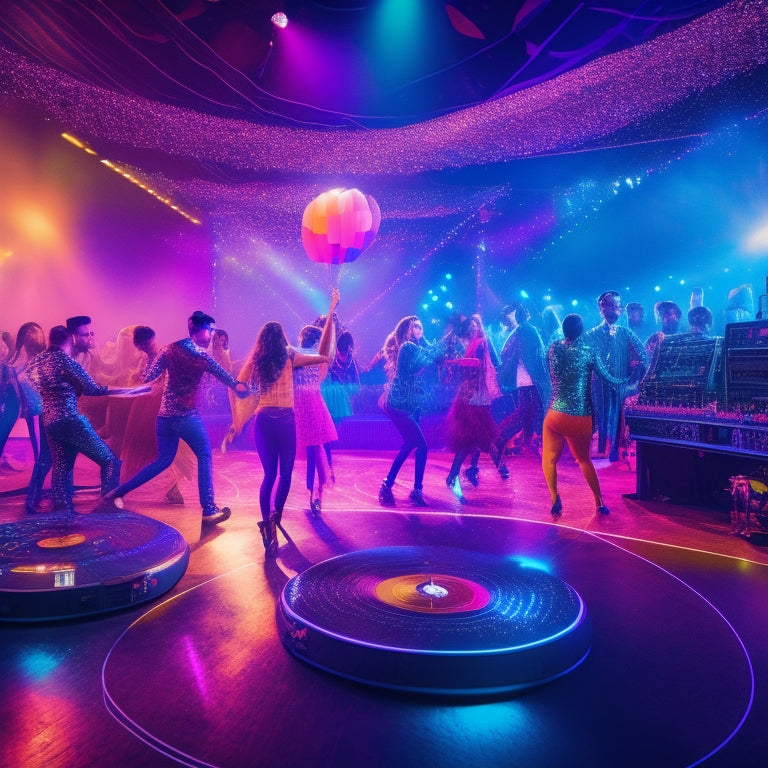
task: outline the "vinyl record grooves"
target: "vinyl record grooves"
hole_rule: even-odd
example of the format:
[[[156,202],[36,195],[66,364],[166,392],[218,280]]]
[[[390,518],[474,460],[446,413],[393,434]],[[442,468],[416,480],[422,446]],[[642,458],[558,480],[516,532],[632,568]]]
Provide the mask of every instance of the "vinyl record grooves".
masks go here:
[[[319,563],[290,580],[282,592],[278,619],[283,643],[295,656],[338,675],[380,686],[435,693],[467,694],[517,690],[551,680],[576,666],[589,651],[589,637],[584,602],[570,586],[540,569],[527,567],[511,558],[501,558],[474,552],[434,547],[391,547],[351,553]]]
[[[185,572],[189,559],[189,547],[181,534],[172,527],[151,518],[126,511],[65,516],[55,514],[39,515],[17,522],[0,525],[0,621],[31,621],[61,619],[102,613],[151,600],[171,588]]]

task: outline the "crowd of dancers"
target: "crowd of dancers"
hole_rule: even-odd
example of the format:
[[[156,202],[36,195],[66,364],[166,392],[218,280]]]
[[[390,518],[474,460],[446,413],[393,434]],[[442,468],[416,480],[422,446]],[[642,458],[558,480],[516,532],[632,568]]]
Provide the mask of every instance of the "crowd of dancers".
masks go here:
[[[138,324],[123,329],[107,354],[96,355],[91,317],[75,316],[45,332],[36,322],[23,323],[14,339],[4,334],[1,357],[0,450],[18,417],[26,421],[35,460],[24,506],[29,514],[42,510],[44,477],[51,471],[51,508],[73,512],[74,463],[80,452],[100,466],[102,504],[122,507],[125,495],[163,473],[168,502],[183,503],[179,482],[196,476],[203,523],[211,526],[226,520],[232,512],[215,504],[210,440],[199,402],[231,411],[232,422],[221,447],[224,452],[250,422],[263,474],[259,495],[261,537],[268,557],[277,553],[277,532],[291,485],[297,450],[306,455],[306,485],[311,513],[320,514],[324,490],[335,482],[331,445],[338,439],[336,423],[353,412],[352,395],[362,379],[351,333],[339,324],[336,310],[341,296],[334,289],[327,314],[301,329],[294,347],[279,322],[265,322],[246,361],[235,371],[229,353],[229,338],[209,314],[196,310],[187,320],[187,337],[160,348],[150,327]],[[478,486],[480,456],[487,453],[502,479],[508,478],[507,447],[515,439],[518,451],[539,455],[555,519],[563,513],[556,468],[567,444],[592,493],[597,514],[608,514],[592,459],[593,433],[597,452],[613,462],[621,459],[623,401],[636,390],[666,335],[678,334],[682,312],[675,302],[658,302],[654,311],[662,327],[643,342],[637,333],[640,305],[627,305],[627,324],[619,322],[624,312],[619,292],[606,290],[596,300],[603,321],[586,331],[581,316],[569,313],[561,322],[554,311],[544,312],[537,327],[524,305],[505,306],[495,327],[486,328],[480,315],[453,316],[439,340],[428,341],[418,315],[401,318],[368,367],[383,365],[385,377],[378,403],[403,440],[377,495],[382,506],[395,507],[394,483],[409,456],[414,453],[413,486],[408,498],[411,505],[425,507],[424,479],[429,447],[421,426],[422,415],[434,406],[435,382],[450,380],[450,398],[445,421],[445,443],[454,456],[445,483],[461,499],[463,481]],[[695,339],[710,333],[713,313],[692,297],[687,334]]]

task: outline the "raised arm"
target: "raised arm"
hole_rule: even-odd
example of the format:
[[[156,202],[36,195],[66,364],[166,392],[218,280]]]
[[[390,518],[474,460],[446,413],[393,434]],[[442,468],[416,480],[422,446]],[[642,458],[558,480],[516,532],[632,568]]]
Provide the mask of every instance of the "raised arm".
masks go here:
[[[318,353],[320,356],[333,357],[333,350],[335,343],[335,324],[334,317],[335,309],[340,300],[340,293],[338,289],[333,289],[332,293],[330,306],[319,344]]]

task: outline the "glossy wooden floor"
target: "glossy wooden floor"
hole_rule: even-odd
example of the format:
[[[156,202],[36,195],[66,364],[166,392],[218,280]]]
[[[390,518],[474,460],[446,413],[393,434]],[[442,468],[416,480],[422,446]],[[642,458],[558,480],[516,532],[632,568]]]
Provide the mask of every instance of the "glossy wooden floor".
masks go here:
[[[321,519],[309,516],[303,462],[298,462],[283,522],[291,541],[282,538],[278,560],[265,563],[256,525],[260,467],[254,453],[239,451],[214,458],[217,500],[234,508],[232,519],[210,532],[202,532],[194,486],[185,486],[186,507],[164,502],[165,485],[160,479],[126,497],[127,508],[174,525],[193,548],[188,571],[174,589],[154,603],[95,618],[43,623],[1,625],[0,765],[13,767],[162,766],[378,766],[384,767],[545,766],[764,766],[768,745],[768,547],[757,537],[749,541],[729,535],[727,515],[719,512],[631,501],[635,478],[629,466],[597,462],[610,516],[595,516],[585,484],[573,462],[564,456],[560,474],[564,515],[553,525],[540,467],[533,456],[510,459],[511,478],[503,482],[485,457],[478,489],[464,483],[465,503],[460,504],[444,483],[451,456],[430,452],[425,491],[431,507],[417,510],[406,501],[413,464],[407,463],[395,488],[397,508],[382,509],[376,494],[393,452],[340,452],[335,455],[336,487],[326,493]],[[559,680],[516,696],[459,700],[394,693],[346,681],[296,661],[280,644],[273,615],[282,587],[290,576],[336,554],[393,544],[449,546],[532,560],[573,586],[585,600],[592,621],[593,647],[584,663]],[[11,492],[25,484],[29,468],[0,474],[0,523],[21,519],[23,497]],[[93,491],[76,494],[77,512],[87,514],[98,502]],[[78,463],[78,483],[94,482],[94,467]]]

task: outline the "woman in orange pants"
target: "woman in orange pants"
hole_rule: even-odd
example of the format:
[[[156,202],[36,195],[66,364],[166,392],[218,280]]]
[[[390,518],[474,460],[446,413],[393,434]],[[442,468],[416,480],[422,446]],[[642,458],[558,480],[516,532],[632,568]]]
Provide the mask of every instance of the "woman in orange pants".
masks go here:
[[[594,496],[596,509],[599,514],[609,514],[609,509],[603,502],[598,478],[590,456],[590,447],[592,432],[592,408],[590,386],[593,371],[615,384],[626,383],[613,377],[607,372],[595,350],[583,337],[583,320],[578,314],[570,314],[564,320],[562,326],[565,339],[552,343],[548,353],[553,391],[553,397],[543,423],[542,444],[542,467],[552,501],[551,514],[556,518],[562,514],[562,503],[557,490],[557,464],[566,443],[577,462]]]

